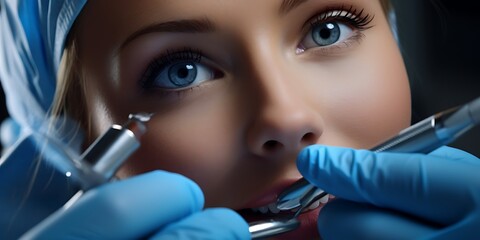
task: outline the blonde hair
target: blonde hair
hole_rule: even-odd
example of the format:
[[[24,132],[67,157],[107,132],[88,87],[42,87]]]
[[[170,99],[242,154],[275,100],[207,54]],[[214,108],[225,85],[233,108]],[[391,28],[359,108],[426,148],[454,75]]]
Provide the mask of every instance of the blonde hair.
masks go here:
[[[86,91],[85,82],[79,62],[78,47],[75,27],[73,27],[67,39],[58,74],[57,79],[57,85],[55,95],[50,114],[54,117],[66,116],[70,119],[74,120],[84,132],[86,139],[90,139],[91,129],[91,121],[87,113],[86,96]]]
[[[380,2],[384,11],[385,14],[386,12],[387,16],[392,9],[392,6],[390,0],[380,0]]]

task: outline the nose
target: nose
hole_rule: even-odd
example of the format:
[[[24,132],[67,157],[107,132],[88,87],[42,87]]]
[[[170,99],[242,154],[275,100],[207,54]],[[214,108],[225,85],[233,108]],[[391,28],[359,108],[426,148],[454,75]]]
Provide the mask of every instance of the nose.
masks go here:
[[[321,123],[314,113],[302,106],[291,103],[272,102],[263,105],[248,130],[247,135],[248,145],[252,153],[264,157],[278,156],[280,154],[291,153],[295,153],[299,151],[304,147],[316,143],[320,137],[322,133]]]
[[[254,94],[250,96],[256,100],[253,106],[251,114],[252,117],[247,129],[247,140],[250,151],[256,155],[268,158],[277,157],[283,154],[297,154],[303,147],[317,143],[323,131],[320,109],[315,109],[314,101],[302,92],[301,82],[288,77],[288,74],[277,72],[273,74],[267,70],[268,73],[260,74],[255,80]],[[266,69],[275,69],[273,68],[263,68]]]

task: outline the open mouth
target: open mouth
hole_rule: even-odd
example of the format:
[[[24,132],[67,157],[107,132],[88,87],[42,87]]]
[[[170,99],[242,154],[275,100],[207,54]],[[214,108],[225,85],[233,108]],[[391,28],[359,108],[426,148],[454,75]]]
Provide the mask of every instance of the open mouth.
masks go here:
[[[281,212],[277,207],[277,203],[272,203],[262,207],[256,208],[251,208],[251,210],[255,212],[259,212],[263,214],[271,213],[272,214],[277,214]],[[328,193],[327,195],[320,199],[314,202],[309,206],[303,210],[301,212],[305,212],[309,210],[313,210],[319,207],[321,205],[319,204],[324,204],[328,202],[329,197]],[[283,212],[290,212],[295,213],[298,211],[299,207],[298,207],[288,211],[282,211]]]
[[[275,239],[318,239],[319,237],[317,226],[317,221],[318,215],[321,209],[333,196],[327,194],[327,195],[316,201],[302,211],[297,218],[300,222],[300,226],[294,230],[275,237]],[[291,209],[293,210],[282,211],[277,208],[276,201],[262,206],[243,209],[238,211],[243,218],[249,223],[268,220],[272,219],[276,220],[281,219],[292,219],[299,208]]]
[[[266,190],[255,196],[238,210],[236,211],[252,226],[259,226],[265,224],[268,226],[273,222],[279,223],[293,219],[300,207],[283,211],[278,209],[277,204],[277,198],[300,179],[296,178],[291,179],[287,179],[272,185]],[[304,209],[303,208],[301,213],[296,216],[296,225],[286,229],[288,231],[267,239],[318,239],[320,238],[317,226],[318,217],[321,210],[334,196],[327,194],[315,202]],[[297,228],[289,232],[288,230],[296,227]]]

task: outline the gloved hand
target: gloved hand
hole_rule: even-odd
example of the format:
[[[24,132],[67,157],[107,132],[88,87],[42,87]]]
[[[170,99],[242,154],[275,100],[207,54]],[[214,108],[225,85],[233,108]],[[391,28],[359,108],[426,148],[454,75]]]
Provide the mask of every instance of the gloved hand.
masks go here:
[[[152,172],[104,185],[86,192],[82,197],[69,208],[59,210],[21,237],[28,239],[137,239],[142,238],[159,239],[249,239],[248,224],[237,214],[233,211],[228,209],[207,209],[202,211],[204,200],[203,194],[197,185],[181,175],[160,171]]]
[[[301,152],[297,160],[297,166],[306,179],[337,198],[326,205],[319,214],[318,225],[321,236],[326,239],[442,239],[479,239],[480,215],[480,160],[474,156],[460,150],[448,147],[442,147],[429,154],[374,153],[366,150],[356,150],[338,147],[310,146]]]

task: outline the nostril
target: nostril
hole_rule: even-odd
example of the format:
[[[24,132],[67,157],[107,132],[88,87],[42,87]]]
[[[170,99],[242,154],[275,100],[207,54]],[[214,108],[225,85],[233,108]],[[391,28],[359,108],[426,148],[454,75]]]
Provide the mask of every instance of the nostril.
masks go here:
[[[264,143],[262,147],[262,148],[265,153],[272,153],[284,150],[287,146],[284,145],[283,142],[275,140],[269,140],[265,142]],[[309,133],[304,134],[302,138],[301,138],[299,143],[300,145],[291,146],[292,148],[296,146],[297,147],[299,146],[304,147],[313,144],[315,144],[317,140],[317,136],[316,134],[312,132],[307,132]]]
[[[271,152],[275,151],[282,148],[283,146],[283,144],[277,141],[273,140],[268,140],[270,141],[265,142],[263,146],[266,151]]]
[[[301,142],[303,144],[312,144],[316,142],[317,141],[317,137],[315,133],[310,132],[308,133],[307,133],[302,137]]]

